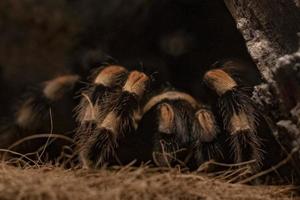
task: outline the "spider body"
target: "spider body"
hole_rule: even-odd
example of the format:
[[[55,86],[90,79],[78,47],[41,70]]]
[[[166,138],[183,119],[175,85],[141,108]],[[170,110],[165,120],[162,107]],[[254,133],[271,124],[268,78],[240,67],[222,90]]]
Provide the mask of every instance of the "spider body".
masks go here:
[[[188,161],[188,157],[194,156],[191,150],[201,148],[200,137],[199,132],[195,131],[194,128],[196,122],[195,113],[199,103],[191,96],[185,93],[172,90],[170,91],[165,91],[151,98],[145,105],[143,109],[144,114],[139,127],[139,135],[146,137],[149,142],[148,146],[150,146],[152,157],[155,164],[159,166],[174,166],[175,163],[184,163]]]
[[[168,167],[180,165],[195,169],[206,161],[213,159],[221,162],[236,163],[253,160],[252,168],[257,170],[266,163],[265,158],[269,159],[268,152],[262,150],[271,143],[276,144],[268,132],[260,133],[258,129],[261,117],[255,109],[255,104],[251,99],[249,89],[241,84],[231,72],[233,66],[229,64],[207,71],[202,79],[207,91],[206,95],[211,96],[209,101],[203,101],[181,91],[171,88],[156,90],[150,87],[152,80],[149,75],[139,71],[130,71],[121,65],[105,63],[94,70],[89,78],[81,77],[74,75],[65,75],[46,82],[40,86],[38,90],[26,98],[17,111],[13,125],[2,132],[1,136],[6,142],[1,144],[3,148],[8,147],[15,141],[23,137],[49,131],[49,121],[52,121],[53,131],[58,131],[63,134],[69,132],[68,137],[74,139],[73,150],[78,153],[82,166],[88,168],[96,168],[108,164],[126,164],[134,160],[138,163],[151,161],[155,166]],[[55,139],[48,148],[50,153],[54,147],[54,155],[46,158],[56,157],[65,143]],[[46,144],[44,139],[29,145],[39,148]],[[80,80],[89,80],[84,85]],[[50,142],[47,138],[46,143]]]

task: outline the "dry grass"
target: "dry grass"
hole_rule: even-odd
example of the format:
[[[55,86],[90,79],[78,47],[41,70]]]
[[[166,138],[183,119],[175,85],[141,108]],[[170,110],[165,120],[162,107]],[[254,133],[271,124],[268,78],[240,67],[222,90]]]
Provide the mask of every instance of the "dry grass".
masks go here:
[[[43,199],[48,200],[61,199],[80,200],[85,199],[89,200],[110,199],[203,199],[260,199],[264,200],[273,199],[298,199],[293,196],[291,187],[267,186],[252,186],[237,184],[232,184],[212,178],[207,177],[204,175],[193,173],[181,173],[178,169],[166,170],[143,167],[138,168],[126,167],[115,169],[86,170],[80,169],[67,170],[49,165],[30,167],[25,169],[9,166],[4,163],[0,165],[0,200],[31,199]]]

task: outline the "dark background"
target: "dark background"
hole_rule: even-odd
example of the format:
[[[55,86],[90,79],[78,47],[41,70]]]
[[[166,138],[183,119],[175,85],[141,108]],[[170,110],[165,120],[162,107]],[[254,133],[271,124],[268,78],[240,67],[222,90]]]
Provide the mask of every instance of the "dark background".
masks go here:
[[[250,68],[255,68],[246,49],[244,41],[227,9],[221,0],[42,0],[0,0],[0,39],[1,93],[1,116],[11,114],[13,105],[28,87],[61,74],[70,73],[76,73],[85,74],[91,65],[105,53],[113,57],[129,68],[134,68],[151,72],[158,72],[162,81],[168,82],[172,85],[195,95],[198,94],[202,75],[214,62],[227,58],[235,58],[242,59],[250,63]]]

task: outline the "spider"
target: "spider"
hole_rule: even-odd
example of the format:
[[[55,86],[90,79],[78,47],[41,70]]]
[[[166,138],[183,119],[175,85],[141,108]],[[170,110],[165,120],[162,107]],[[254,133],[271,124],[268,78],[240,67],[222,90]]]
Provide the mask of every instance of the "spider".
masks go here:
[[[268,149],[272,145],[276,146],[274,139],[269,131],[261,131],[261,127],[265,125],[262,115],[256,109],[255,104],[251,98],[251,88],[245,86],[233,69],[239,69],[239,64],[232,62],[224,62],[206,72],[203,77],[199,77],[199,82],[202,86],[200,91],[210,100],[203,100],[196,98],[185,92],[169,86],[163,86],[159,89],[152,87],[154,80],[149,74],[136,70],[129,70],[123,66],[112,62],[108,63],[103,62],[99,68],[93,69],[91,75],[87,78],[76,75],[64,75],[43,83],[22,99],[15,115],[13,123],[2,128],[0,139],[0,148],[13,148],[18,152],[29,153],[38,149],[43,149],[42,153],[45,159],[53,159],[59,157],[68,145],[76,152],[83,167],[88,168],[96,168],[108,164],[125,164],[135,160],[142,162],[151,161],[155,166],[170,167],[177,165],[184,165],[194,170],[206,161],[213,159],[221,162],[232,163],[238,163],[252,160],[251,165],[252,169],[257,170],[268,163],[270,156]],[[60,138],[53,138],[49,141],[49,137],[35,138],[35,142],[27,141],[16,147],[15,143],[21,138],[49,132],[57,135],[62,134],[75,141],[72,145]],[[40,152],[39,158],[43,157]]]

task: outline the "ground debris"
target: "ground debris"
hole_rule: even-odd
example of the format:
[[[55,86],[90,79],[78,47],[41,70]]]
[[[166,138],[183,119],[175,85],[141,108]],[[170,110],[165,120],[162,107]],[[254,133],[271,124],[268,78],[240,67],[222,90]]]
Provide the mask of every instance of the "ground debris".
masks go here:
[[[5,200],[18,199],[43,199],[47,200],[58,199],[68,199],[72,200],[81,199],[91,200],[96,199],[265,199],[291,199],[292,193],[290,187],[269,186],[252,186],[237,184],[230,184],[195,173],[182,173],[175,169],[169,170],[163,170],[143,167],[137,168],[132,168],[128,167],[110,170],[105,169],[95,170],[65,170],[61,168],[49,166],[32,167],[24,169],[17,168],[2,164],[0,167],[0,189],[1,199]]]

